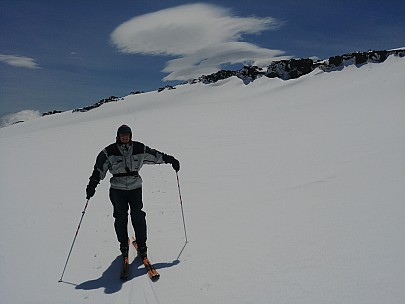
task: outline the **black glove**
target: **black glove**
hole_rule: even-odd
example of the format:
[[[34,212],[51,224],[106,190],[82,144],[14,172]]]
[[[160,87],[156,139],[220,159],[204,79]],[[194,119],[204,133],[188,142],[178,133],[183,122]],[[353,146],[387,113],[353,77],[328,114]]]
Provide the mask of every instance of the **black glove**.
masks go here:
[[[173,157],[173,159],[171,163],[172,166],[175,171],[178,172],[180,169],[180,164],[178,160]]]
[[[166,163],[170,163],[175,171],[178,172],[180,169],[180,165],[179,161],[172,156],[170,155],[165,155],[164,154],[163,159],[165,162]]]
[[[94,180],[90,180],[89,183],[86,188],[86,198],[87,200],[94,196],[97,184],[98,184],[98,182]]]

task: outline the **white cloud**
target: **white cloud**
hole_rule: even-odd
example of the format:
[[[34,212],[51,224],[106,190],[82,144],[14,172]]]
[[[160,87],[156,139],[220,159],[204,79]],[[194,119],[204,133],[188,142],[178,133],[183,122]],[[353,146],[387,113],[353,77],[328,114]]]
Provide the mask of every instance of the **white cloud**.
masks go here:
[[[16,67],[20,67],[33,69],[40,68],[33,58],[15,55],[10,55],[0,54],[0,61],[4,62],[9,65]]]
[[[262,66],[268,65],[277,56],[282,54],[282,51],[273,50],[261,48],[249,43],[243,42],[228,42],[206,47],[194,53],[180,58],[169,60],[163,72],[171,73],[163,79],[166,80],[187,80],[191,78],[196,78],[202,75],[206,75],[220,70],[222,64],[232,64],[239,63],[252,64]]]
[[[33,110],[24,110],[19,112],[6,115],[1,117],[0,120],[0,127],[4,127],[17,123],[17,122],[26,121],[37,118],[41,116],[39,111]]]
[[[198,3],[180,6],[155,12],[133,18],[117,27],[111,34],[111,40],[121,52],[133,54],[166,55],[181,57],[169,61],[163,71],[169,73],[163,80],[185,80],[197,77],[201,75],[216,72],[222,64],[233,63],[244,63],[248,61],[254,64],[267,64],[283,53],[282,51],[262,48],[250,43],[242,42],[244,34],[257,34],[263,31],[277,29],[282,23],[271,17],[262,18],[254,17],[241,17],[233,16],[230,11],[218,6]]]

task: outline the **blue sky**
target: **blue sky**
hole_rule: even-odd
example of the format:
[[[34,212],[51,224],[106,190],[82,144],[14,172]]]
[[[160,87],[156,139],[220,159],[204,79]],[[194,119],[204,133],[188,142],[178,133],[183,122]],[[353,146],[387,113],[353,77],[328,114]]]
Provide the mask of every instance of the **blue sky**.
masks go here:
[[[360,0],[356,1],[288,1],[259,0],[245,1],[229,0],[219,1],[189,1],[169,0],[161,1],[139,0],[87,0],[83,1],[41,0],[24,1],[18,0],[0,1],[0,116],[24,110],[38,110],[43,113],[52,110],[68,110],[94,103],[111,95],[124,96],[133,91],[151,91],[167,84],[175,84],[184,80],[215,72],[222,68],[239,68],[244,63],[267,65],[270,61],[291,57],[317,57],[321,59],[349,52],[398,48],[405,46],[405,0],[387,1]]]

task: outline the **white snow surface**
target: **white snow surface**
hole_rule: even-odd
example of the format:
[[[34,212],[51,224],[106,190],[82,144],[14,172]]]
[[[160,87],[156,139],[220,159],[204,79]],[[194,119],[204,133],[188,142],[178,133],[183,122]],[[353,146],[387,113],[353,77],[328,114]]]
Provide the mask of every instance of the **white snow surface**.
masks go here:
[[[60,113],[0,129],[0,176],[1,194],[0,217],[0,301],[5,304],[26,303],[295,303],[396,304],[404,302],[405,292],[405,58],[389,57],[385,62],[346,67],[341,71],[327,73],[317,70],[298,79],[288,80],[262,78],[248,85],[235,77],[209,85],[181,85],[176,89],[130,96],[85,113]],[[85,204],[85,189],[98,152],[115,140],[116,129],[123,123],[132,126],[134,139],[178,158],[182,164],[179,175],[188,240],[186,245],[184,234],[176,175],[170,165],[144,166],[142,170],[145,212],[147,212],[149,256],[162,276],[158,282],[151,282],[132,251],[131,279],[123,283],[119,281],[120,254],[113,226],[112,207],[108,197],[109,176],[101,182],[85,213],[63,280],[59,280]]]

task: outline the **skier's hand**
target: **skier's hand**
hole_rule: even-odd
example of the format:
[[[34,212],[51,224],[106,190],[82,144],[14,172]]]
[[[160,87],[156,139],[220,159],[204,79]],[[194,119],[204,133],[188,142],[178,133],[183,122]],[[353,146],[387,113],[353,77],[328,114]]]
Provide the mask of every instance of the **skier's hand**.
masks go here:
[[[172,162],[171,160],[171,164],[174,170],[177,172],[180,170],[180,164],[178,160],[173,157]]]
[[[90,180],[89,183],[86,188],[86,198],[87,200],[94,196],[96,187],[98,183],[96,181],[92,180]]]
[[[163,157],[163,161],[164,159],[165,163],[169,163],[171,164],[173,168],[176,172],[180,170],[180,165],[179,161],[172,156],[170,155],[166,155],[166,153]]]

